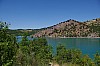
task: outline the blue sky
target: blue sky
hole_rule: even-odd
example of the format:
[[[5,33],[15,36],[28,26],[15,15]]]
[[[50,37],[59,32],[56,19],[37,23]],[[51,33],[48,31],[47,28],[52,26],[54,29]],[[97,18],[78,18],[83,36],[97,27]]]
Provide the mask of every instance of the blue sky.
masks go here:
[[[5,21],[11,24],[10,27],[10,29],[28,29],[28,28],[30,29],[41,28],[49,26],[51,26],[58,23],[62,21],[65,21],[69,19],[74,19],[80,21],[84,21],[97,18],[100,18],[100,0],[0,0],[0,20]]]

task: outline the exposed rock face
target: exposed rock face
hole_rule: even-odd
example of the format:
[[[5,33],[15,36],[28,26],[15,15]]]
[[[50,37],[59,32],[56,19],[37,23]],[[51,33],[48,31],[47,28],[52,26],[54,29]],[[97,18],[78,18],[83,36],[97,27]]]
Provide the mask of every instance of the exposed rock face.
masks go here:
[[[47,37],[45,36],[52,37],[89,37],[87,36],[92,37],[98,37],[100,33],[99,28],[100,28],[100,18],[96,19],[94,19],[89,21],[83,22],[79,22],[75,20],[71,20],[71,19],[60,23],[46,28],[45,29],[40,31],[32,36],[37,37]],[[96,28],[99,30],[95,31],[94,32],[95,29]]]

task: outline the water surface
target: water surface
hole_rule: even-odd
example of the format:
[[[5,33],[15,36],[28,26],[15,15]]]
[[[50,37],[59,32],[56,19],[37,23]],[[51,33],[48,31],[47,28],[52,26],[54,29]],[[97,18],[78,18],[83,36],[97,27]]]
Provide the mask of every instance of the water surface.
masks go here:
[[[54,54],[56,52],[56,48],[58,44],[63,44],[63,45],[67,47],[65,48],[71,49],[69,48],[73,48],[80,49],[81,50],[83,54],[88,54],[92,59],[94,55],[97,51],[100,53],[100,38],[46,38],[48,42],[53,48],[54,50]]]
[[[81,50],[83,54],[88,54],[92,59],[94,55],[97,51],[100,53],[100,38],[46,38],[49,45],[51,45],[53,48],[54,55],[56,52],[56,48],[58,44],[62,44],[68,49],[74,48],[79,49]],[[21,41],[21,36],[17,36],[18,42]],[[28,39],[31,40],[33,39],[28,36]]]

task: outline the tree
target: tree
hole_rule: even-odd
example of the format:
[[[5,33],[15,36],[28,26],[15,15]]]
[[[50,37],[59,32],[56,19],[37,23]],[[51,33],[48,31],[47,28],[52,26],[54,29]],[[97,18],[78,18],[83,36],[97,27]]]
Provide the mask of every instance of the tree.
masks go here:
[[[97,52],[94,56],[95,60],[94,60],[97,66],[100,66],[100,54]]]
[[[91,58],[90,59],[88,55],[84,55],[81,59],[81,64],[79,65],[84,66],[90,66],[92,61]]]
[[[57,53],[55,57],[55,59],[57,62],[57,63],[61,65],[67,61],[67,55],[66,57],[67,52],[66,54],[66,50],[65,46],[64,46],[60,44],[60,45],[57,46]]]
[[[40,66],[47,66],[52,59],[52,47],[48,45],[46,39],[44,38],[37,38],[39,39],[34,39],[32,44],[30,44],[31,49],[31,53],[33,53],[36,60],[36,62],[39,62],[37,64]]]
[[[5,23],[7,22],[1,22],[0,20],[0,30],[4,29],[8,29],[8,27],[10,24]]]
[[[14,66],[19,66],[17,65],[26,66],[48,66],[49,63],[52,59],[52,47],[48,45],[46,39],[44,38],[39,38],[32,40],[34,41],[29,40],[31,41],[25,39],[25,37],[23,40],[23,37],[21,43],[19,43],[23,45],[19,45],[19,48],[16,55],[16,60]],[[28,45],[27,46],[27,41],[29,41]],[[23,42],[22,41],[24,41],[24,45],[22,44]]]
[[[80,62],[80,60],[82,53],[80,50],[76,49],[71,49],[72,51],[71,56],[72,54],[72,63],[79,64]]]
[[[12,66],[14,59],[17,49],[17,45],[15,36],[8,34],[6,31],[8,27],[8,24],[5,22],[0,22],[0,66]]]

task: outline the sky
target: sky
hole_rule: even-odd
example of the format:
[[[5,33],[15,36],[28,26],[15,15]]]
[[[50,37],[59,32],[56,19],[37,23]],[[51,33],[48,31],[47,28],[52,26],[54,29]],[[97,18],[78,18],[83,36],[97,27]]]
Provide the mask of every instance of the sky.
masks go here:
[[[9,26],[10,29],[37,29],[46,27],[54,25],[61,22],[65,21],[69,19],[72,19],[83,22],[83,21],[92,20],[90,19],[100,18],[100,0],[0,0],[0,21],[3,21],[8,23],[12,25]]]

